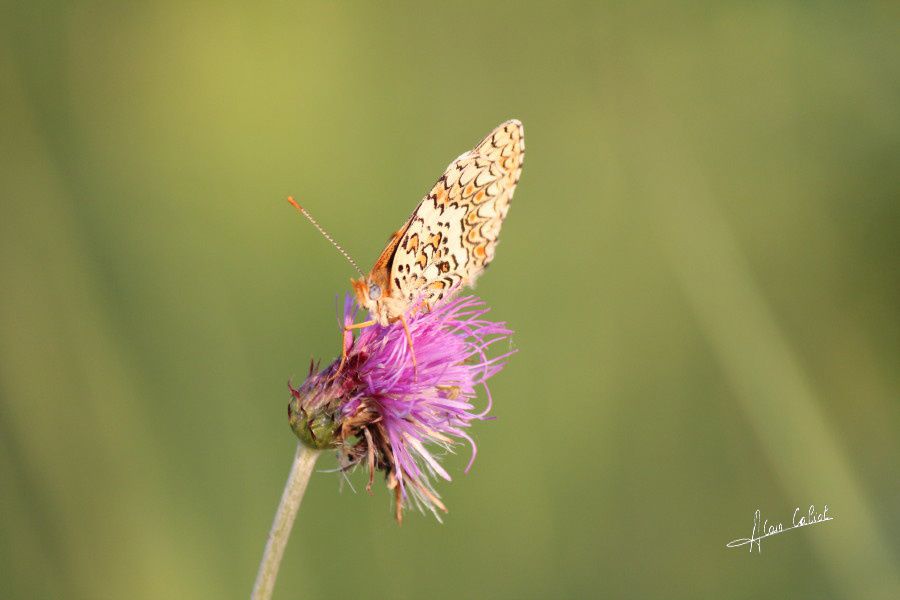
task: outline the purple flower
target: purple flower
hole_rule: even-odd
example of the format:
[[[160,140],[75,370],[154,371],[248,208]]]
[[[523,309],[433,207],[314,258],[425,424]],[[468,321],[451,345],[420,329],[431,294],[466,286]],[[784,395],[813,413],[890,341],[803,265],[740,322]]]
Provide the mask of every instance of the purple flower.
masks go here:
[[[512,350],[491,358],[487,350],[493,343],[508,339],[512,332],[504,324],[486,320],[487,306],[474,296],[458,297],[430,310],[411,310],[406,317],[412,344],[412,352],[401,321],[386,326],[374,325],[363,329],[355,340],[351,332],[344,334],[347,360],[336,376],[339,359],[317,374],[311,364],[309,378],[298,389],[290,388],[293,397],[288,410],[292,427],[302,441],[315,448],[337,448],[341,469],[347,471],[362,463],[368,468],[370,491],[376,469],[384,472],[388,488],[394,491],[396,518],[401,521],[403,508],[410,505],[435,513],[447,510],[432,484],[438,478],[451,479],[434,450],[449,451],[463,439],[472,447],[467,472],[475,458],[477,447],[466,431],[473,420],[484,420],[492,405],[486,381],[502,369]],[[358,309],[349,295],[344,302],[343,324],[351,324]],[[479,386],[485,388],[487,407],[478,413],[473,405]]]

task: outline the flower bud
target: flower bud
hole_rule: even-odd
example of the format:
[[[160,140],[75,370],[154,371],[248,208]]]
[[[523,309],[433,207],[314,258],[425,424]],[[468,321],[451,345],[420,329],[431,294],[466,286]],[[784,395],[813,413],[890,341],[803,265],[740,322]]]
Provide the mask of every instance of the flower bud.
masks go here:
[[[338,435],[341,428],[340,402],[344,393],[343,386],[330,377],[333,367],[314,375],[314,367],[311,363],[309,377],[298,389],[288,385],[292,398],[288,405],[288,417],[290,426],[301,442],[311,449],[320,450],[339,447],[340,443]]]
[[[340,424],[336,422],[334,414],[322,411],[306,412],[298,399],[293,399],[288,406],[289,422],[293,431],[302,442],[309,448],[319,450],[336,447],[337,443],[335,437],[337,432],[340,428]]]

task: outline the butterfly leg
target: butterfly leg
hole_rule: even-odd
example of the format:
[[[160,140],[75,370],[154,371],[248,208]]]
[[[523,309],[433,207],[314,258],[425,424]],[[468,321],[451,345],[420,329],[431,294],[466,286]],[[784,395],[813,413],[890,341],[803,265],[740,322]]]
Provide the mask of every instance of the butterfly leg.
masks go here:
[[[413,366],[414,370],[414,375],[417,374],[417,363],[411,335],[405,315],[401,315],[400,319],[403,327],[410,352]]]
[[[376,324],[376,320],[372,319],[367,321],[344,326],[342,333],[342,338],[341,343],[342,347],[341,360],[337,369],[333,375],[329,379],[329,381],[333,380],[341,373],[348,356],[348,349],[349,345],[345,343],[345,334],[349,331],[356,329],[360,329],[371,326]]]

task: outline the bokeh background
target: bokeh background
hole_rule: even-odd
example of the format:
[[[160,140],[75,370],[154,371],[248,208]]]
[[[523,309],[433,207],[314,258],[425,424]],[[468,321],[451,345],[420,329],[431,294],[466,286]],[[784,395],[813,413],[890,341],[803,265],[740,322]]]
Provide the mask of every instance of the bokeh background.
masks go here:
[[[447,459],[455,481],[438,485],[451,511],[443,525],[414,512],[398,528],[386,489],[353,494],[333,472],[314,474],[276,590],[276,598],[365,596],[375,598],[900,598],[900,439],[900,313],[900,51],[896,3],[486,3],[210,3],[14,2],[3,7],[0,43],[0,245],[0,578],[7,598],[246,598],[296,444],[286,422],[287,378],[303,376],[310,355],[330,360],[338,350],[334,299],[349,289],[350,266],[283,201],[293,193],[366,267],[448,163],[502,121],[515,116],[525,123],[529,155],[495,262],[477,291],[515,329],[518,352],[493,383],[496,421],[475,424],[480,453],[471,474],[462,475],[466,451]],[[828,505],[833,521],[763,541],[762,554],[724,547],[729,540],[750,535],[753,511],[788,525],[795,506]]]

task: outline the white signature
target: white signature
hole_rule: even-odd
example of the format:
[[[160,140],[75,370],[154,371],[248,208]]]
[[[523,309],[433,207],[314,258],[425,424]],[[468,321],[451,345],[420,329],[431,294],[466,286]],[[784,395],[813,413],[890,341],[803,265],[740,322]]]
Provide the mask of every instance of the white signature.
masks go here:
[[[762,520],[761,512],[758,508],[754,514],[752,534],[750,538],[741,538],[733,540],[726,545],[729,549],[749,544],[751,554],[755,545],[758,552],[761,552],[761,540],[790,530],[813,525],[835,519],[828,514],[829,508],[827,503],[821,512],[817,511],[814,505],[810,505],[806,514],[801,516],[801,510],[798,506],[793,513],[791,526],[786,527],[780,522],[770,524],[768,519]]]

